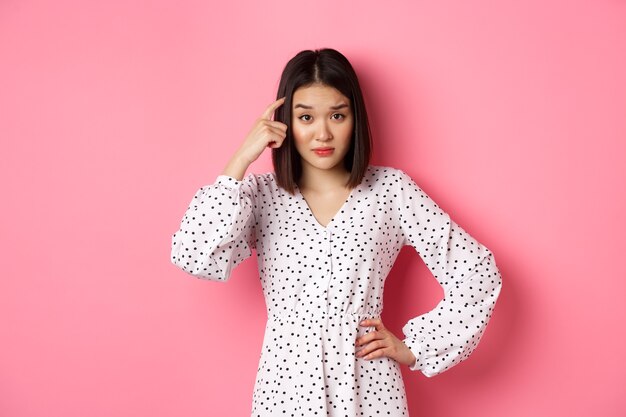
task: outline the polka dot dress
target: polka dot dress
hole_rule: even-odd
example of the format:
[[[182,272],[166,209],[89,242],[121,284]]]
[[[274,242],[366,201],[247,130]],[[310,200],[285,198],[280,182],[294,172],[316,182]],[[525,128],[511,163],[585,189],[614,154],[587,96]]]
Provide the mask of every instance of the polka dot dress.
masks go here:
[[[267,308],[268,317],[253,395],[252,416],[408,416],[404,384],[398,362],[385,357],[371,360],[356,357],[355,340],[375,328],[358,326],[361,319],[381,316],[385,280],[402,246],[409,245],[416,250],[445,291],[445,297],[432,311],[412,319],[403,327],[404,342],[418,359],[410,369],[430,377],[439,374],[467,358],[476,347],[486,327],[501,289],[502,281],[492,253],[461,228],[403,171],[395,168],[369,165],[363,181],[353,190],[326,227],[317,221],[298,188],[293,196],[278,186],[274,173],[249,174],[240,181],[226,175],[219,175],[214,184],[201,188],[193,198],[182,220],[180,228],[172,237],[172,262],[193,276],[226,282],[234,268],[256,250],[259,272]]]

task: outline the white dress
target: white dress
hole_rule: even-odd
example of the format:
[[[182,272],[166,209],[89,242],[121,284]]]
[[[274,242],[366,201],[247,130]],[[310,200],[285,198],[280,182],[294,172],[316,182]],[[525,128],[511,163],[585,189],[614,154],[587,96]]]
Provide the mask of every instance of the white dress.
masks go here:
[[[277,185],[274,173],[249,174],[240,180],[220,174],[213,184],[201,188],[193,198],[177,232],[172,235],[172,262],[195,277],[226,282],[234,268],[256,250],[259,274],[266,303],[268,316],[252,401],[252,416],[408,416],[408,410],[400,366],[395,360],[387,358],[368,360],[355,356],[355,339],[375,328],[358,326],[361,319],[381,317],[384,282],[403,245],[412,245],[444,289],[445,297],[432,311],[412,319],[403,327],[404,341],[418,359],[411,368],[431,378],[467,358],[476,347],[486,327],[502,286],[501,276],[491,251],[473,238],[459,226],[401,169],[370,165],[361,184],[353,189],[341,208],[325,228],[317,221],[300,191],[292,195]]]

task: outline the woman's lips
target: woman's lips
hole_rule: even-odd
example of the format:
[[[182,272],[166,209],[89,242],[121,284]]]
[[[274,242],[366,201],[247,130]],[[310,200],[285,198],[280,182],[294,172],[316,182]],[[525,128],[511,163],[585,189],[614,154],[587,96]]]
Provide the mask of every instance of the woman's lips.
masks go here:
[[[314,149],[314,152],[319,156],[328,156],[332,154],[334,150],[334,148],[330,148],[326,149]]]

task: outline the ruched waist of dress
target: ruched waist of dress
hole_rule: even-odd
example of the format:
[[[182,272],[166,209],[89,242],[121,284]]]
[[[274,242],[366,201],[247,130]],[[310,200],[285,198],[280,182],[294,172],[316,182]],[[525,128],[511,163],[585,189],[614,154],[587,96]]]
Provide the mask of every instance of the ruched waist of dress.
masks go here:
[[[318,321],[321,319],[328,321],[332,321],[336,320],[341,321],[354,321],[359,322],[364,319],[380,317],[382,311],[374,311],[366,312],[362,311],[358,312],[343,312],[339,313],[335,312],[319,311],[310,312],[302,311],[293,311],[275,312],[270,312],[268,315],[268,320],[279,320],[277,321],[286,320],[296,321],[305,320],[313,320]]]

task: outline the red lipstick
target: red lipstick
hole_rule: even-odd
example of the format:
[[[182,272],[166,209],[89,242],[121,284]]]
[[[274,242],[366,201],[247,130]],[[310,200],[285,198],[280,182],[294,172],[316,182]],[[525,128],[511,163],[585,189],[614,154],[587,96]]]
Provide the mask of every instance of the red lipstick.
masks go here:
[[[334,150],[334,148],[330,147],[319,147],[321,148],[316,148],[312,150],[319,156],[328,156],[332,154]]]

